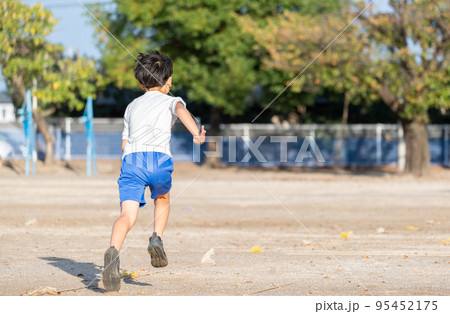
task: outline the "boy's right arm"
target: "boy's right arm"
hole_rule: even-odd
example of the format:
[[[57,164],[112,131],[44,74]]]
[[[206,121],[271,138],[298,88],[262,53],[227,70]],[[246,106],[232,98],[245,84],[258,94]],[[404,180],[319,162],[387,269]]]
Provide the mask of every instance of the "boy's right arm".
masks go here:
[[[184,105],[180,103],[177,103],[176,108],[176,113],[179,118],[181,121],[193,136],[194,138],[194,143],[198,145],[204,144],[205,140],[205,136],[206,132],[203,125],[200,132],[195,122],[192,118],[191,115]]]

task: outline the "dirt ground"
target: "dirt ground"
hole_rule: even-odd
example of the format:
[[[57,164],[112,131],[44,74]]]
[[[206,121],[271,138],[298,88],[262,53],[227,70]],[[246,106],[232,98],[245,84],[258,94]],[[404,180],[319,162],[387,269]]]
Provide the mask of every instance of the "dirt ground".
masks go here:
[[[147,191],[148,204],[140,212],[137,224],[127,237],[121,256],[121,269],[138,274],[137,279],[124,278],[120,293],[106,293],[99,277],[103,264],[103,253],[108,246],[111,227],[119,212],[117,180],[120,161],[99,161],[99,177],[87,178],[81,161],[47,167],[39,164],[37,177],[24,177],[22,160],[0,165],[0,295],[21,295],[42,287],[53,287],[62,295],[351,295],[450,295],[450,238],[450,198],[450,169],[433,168],[430,177],[419,179],[396,174],[388,169],[381,171],[362,171],[247,169],[232,168],[213,170],[189,164],[176,164],[173,181],[171,216],[164,237],[164,243],[169,260],[168,268],[152,269],[146,248],[152,228],[153,208]],[[212,247],[215,253],[210,257],[215,263],[201,263],[203,257]],[[260,246],[261,253],[251,253],[251,247]],[[354,232],[342,240],[341,233]]]

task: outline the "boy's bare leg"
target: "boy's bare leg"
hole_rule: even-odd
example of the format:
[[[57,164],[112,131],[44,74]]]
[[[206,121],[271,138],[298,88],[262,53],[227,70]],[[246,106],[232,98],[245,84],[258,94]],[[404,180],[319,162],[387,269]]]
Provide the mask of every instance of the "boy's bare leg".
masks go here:
[[[166,194],[156,197],[154,201],[155,203],[155,210],[154,231],[153,235],[149,239],[149,244],[148,251],[151,257],[151,262],[152,266],[157,267],[164,267],[168,265],[168,260],[164,250],[162,240],[161,238],[166,226],[169,215],[170,209],[170,194],[168,191]]]
[[[167,223],[170,211],[170,191],[165,194],[157,196],[154,201],[155,205],[154,216],[155,214],[154,228],[154,232],[156,232],[159,237],[162,237],[164,231]]]
[[[114,246],[119,252],[126,236],[129,231],[134,225],[136,221],[139,209],[139,202],[134,201],[130,200],[122,201],[121,208],[121,213],[119,217],[115,222],[113,226],[110,243],[110,246]]]
[[[128,232],[135,224],[139,208],[139,202],[128,200],[121,203],[121,213],[119,217],[115,222],[113,226],[110,243],[110,248],[106,250],[104,257],[104,269],[102,279],[104,287],[108,291],[120,291],[120,278],[119,269],[120,265],[119,252],[126,236]]]

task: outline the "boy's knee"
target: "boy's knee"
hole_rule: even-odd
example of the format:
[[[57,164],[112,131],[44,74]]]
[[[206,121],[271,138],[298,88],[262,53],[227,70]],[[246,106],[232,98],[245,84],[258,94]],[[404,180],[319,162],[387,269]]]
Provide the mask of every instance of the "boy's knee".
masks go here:
[[[130,217],[129,223],[129,227],[130,229],[135,225],[137,218],[138,217]]]
[[[131,228],[135,225],[137,218],[137,216],[135,215],[131,215],[128,213],[122,213],[119,217],[128,221],[129,228]]]

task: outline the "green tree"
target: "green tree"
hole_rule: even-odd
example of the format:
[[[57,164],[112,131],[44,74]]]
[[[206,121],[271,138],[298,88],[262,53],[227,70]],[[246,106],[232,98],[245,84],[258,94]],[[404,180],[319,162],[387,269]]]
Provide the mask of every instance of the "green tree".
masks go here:
[[[324,52],[310,68],[291,85],[291,91],[296,92],[306,88],[315,82],[348,95],[350,101],[359,98],[373,100],[379,98],[395,112],[402,121],[406,145],[406,172],[418,175],[426,174],[429,166],[429,151],[426,127],[428,109],[435,107],[450,108],[449,67],[449,34],[448,29],[449,11],[444,0],[421,1],[391,0],[392,12],[379,12],[369,10],[340,36],[328,50]],[[269,55],[265,61],[268,66],[293,73],[297,73],[329,43],[355,16],[366,4],[360,1],[343,11],[341,16],[326,14],[313,17],[295,13],[286,13],[275,18],[266,27],[254,28],[254,21],[244,20],[243,23]]]
[[[363,51],[365,43],[357,36],[344,36],[336,41],[332,41],[348,23],[343,17],[347,17],[351,6],[345,5],[339,14],[303,15],[293,12],[285,12],[280,16],[270,19],[265,27],[259,28],[251,18],[243,17],[239,20],[245,30],[253,35],[260,48],[270,54],[263,62],[268,69],[272,68],[281,70],[287,73],[290,79],[286,81],[287,85],[293,82],[289,87],[291,92],[295,94],[306,93],[310,95],[319,95],[331,90],[338,95],[343,95],[342,126],[347,125],[350,104],[360,104],[364,101],[372,101],[376,99],[375,95],[368,90],[361,87],[360,77],[367,79],[366,65],[370,57],[366,54],[357,59],[353,58],[356,53]],[[335,165],[339,165],[340,152],[344,135],[341,131],[335,153]],[[331,43],[333,45],[331,49],[324,50]]]
[[[37,84],[33,90],[38,99],[38,107],[32,111],[38,129],[45,139],[46,145],[45,163],[50,163],[53,159],[54,138],[47,125],[45,118],[64,107],[79,110],[83,108],[85,99],[89,96],[95,96],[97,86],[101,85],[101,79],[96,70],[94,61],[83,57],[64,58],[63,53],[63,47],[46,42],[46,36],[51,33],[52,29],[56,22],[50,11],[43,9],[41,4],[30,6],[15,0],[10,0],[0,3],[0,15],[2,19],[0,26],[0,63],[2,67],[2,74],[6,77],[7,87],[11,94],[15,105],[20,106],[25,98],[26,90],[33,87],[33,81],[36,80]]]
[[[210,118],[210,128],[208,135],[217,135],[222,114],[233,116],[243,114],[251,102],[251,93],[257,85],[271,82],[268,74],[260,71],[261,56],[254,53],[254,40],[251,35],[243,31],[238,22],[238,16],[251,16],[257,23],[264,24],[266,18],[287,10],[313,14],[318,12],[336,10],[342,1],[336,0],[319,3],[314,0],[267,0],[261,1],[239,0],[222,1],[218,0],[168,0],[164,1],[116,0],[117,6],[113,12],[107,11],[101,6],[97,7],[96,14],[104,25],[132,54],[151,49],[160,49],[174,60],[174,73],[173,80],[175,90],[186,92],[188,100],[212,107]],[[108,79],[119,87],[138,87],[133,75],[134,60],[102,27],[98,26],[99,43],[102,50],[102,68]]]

